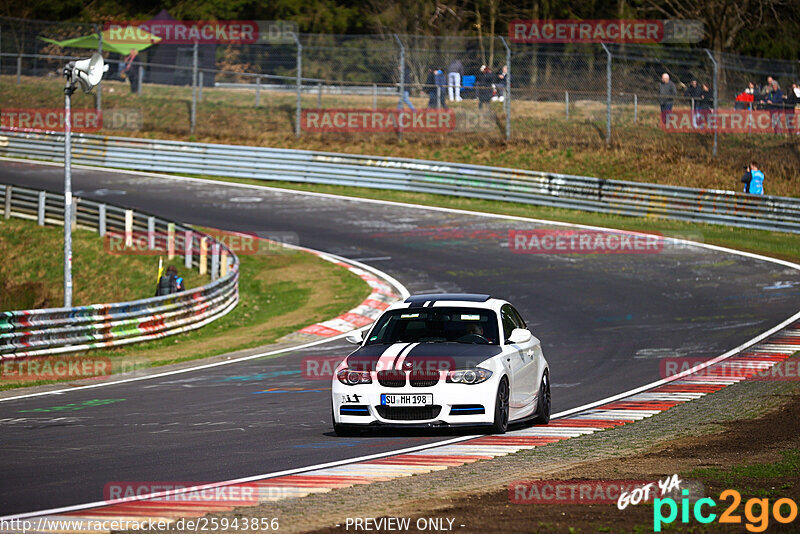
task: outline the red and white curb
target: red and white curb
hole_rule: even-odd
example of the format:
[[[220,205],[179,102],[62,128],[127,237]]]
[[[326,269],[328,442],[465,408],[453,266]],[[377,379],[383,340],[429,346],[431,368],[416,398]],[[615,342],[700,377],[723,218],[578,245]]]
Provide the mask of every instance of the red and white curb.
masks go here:
[[[778,379],[765,372],[800,350],[800,322],[795,319],[790,324],[755,344],[727,358],[715,358],[712,364],[701,364],[673,378],[660,381],[651,388],[554,419],[547,426],[535,426],[509,432],[503,435],[457,438],[439,446],[412,448],[400,453],[388,453],[349,463],[339,462],[329,466],[286,474],[276,474],[207,485],[195,489],[195,493],[182,498],[182,492],[164,492],[143,498],[120,499],[109,504],[97,503],[91,508],[53,510],[23,515],[32,519],[32,525],[58,525],[58,528],[41,528],[32,532],[110,532],[106,529],[93,528],[105,520],[166,522],[171,523],[181,518],[197,518],[209,513],[229,512],[238,507],[255,506],[255,502],[264,503],[331,491],[335,489],[426,473],[515,453],[524,449],[531,449],[574,437],[589,434],[641,420],[746,379]],[[234,487],[249,488],[255,498],[246,502],[207,501],[195,496],[202,492],[202,488]]]

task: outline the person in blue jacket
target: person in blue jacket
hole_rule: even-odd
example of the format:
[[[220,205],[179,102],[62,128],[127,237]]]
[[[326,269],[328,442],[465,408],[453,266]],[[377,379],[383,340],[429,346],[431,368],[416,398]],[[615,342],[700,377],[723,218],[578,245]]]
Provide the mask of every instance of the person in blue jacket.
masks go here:
[[[749,183],[748,190],[747,192],[751,194],[764,195],[763,186],[764,176],[763,172],[759,170],[756,162],[751,162],[750,167],[750,171],[751,179]]]

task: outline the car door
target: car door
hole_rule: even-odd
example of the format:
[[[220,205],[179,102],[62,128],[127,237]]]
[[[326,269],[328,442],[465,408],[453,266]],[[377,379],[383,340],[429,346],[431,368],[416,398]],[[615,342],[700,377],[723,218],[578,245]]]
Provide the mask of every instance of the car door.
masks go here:
[[[509,364],[510,372],[510,407],[516,410],[523,408],[531,402],[530,378],[527,376],[531,368],[527,354],[528,344],[510,344],[508,340],[513,330],[520,327],[513,309],[508,303],[501,308],[501,319],[505,349],[504,356]]]
[[[531,339],[525,344],[520,346],[521,353],[524,357],[525,364],[524,379],[524,387],[527,394],[525,401],[526,404],[533,402],[534,395],[538,392],[539,384],[539,364],[541,352],[541,344],[539,339],[532,335]],[[527,325],[521,315],[514,307],[509,305],[511,309],[512,317],[519,328],[528,329]]]

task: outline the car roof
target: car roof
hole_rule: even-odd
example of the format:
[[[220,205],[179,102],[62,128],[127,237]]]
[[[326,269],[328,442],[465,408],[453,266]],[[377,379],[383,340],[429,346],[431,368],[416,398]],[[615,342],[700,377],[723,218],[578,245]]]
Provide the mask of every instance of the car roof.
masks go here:
[[[428,307],[451,306],[464,306],[489,309],[497,309],[507,301],[501,299],[497,299],[485,294],[457,293],[436,293],[434,294],[425,294],[413,295],[402,301],[394,303],[389,309],[406,309]]]
[[[424,294],[412,295],[405,299],[405,302],[414,304],[419,303],[432,302],[444,300],[449,301],[478,302],[487,302],[491,297],[490,295],[482,294],[460,293],[437,293],[435,294]]]

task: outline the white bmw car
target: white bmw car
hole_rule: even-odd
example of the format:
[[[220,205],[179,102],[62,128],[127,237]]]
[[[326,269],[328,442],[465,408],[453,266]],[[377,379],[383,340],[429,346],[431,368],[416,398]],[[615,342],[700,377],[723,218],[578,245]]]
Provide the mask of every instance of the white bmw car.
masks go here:
[[[382,426],[489,426],[492,433],[504,433],[509,423],[527,421],[548,424],[551,410],[549,367],[543,355],[540,342],[527,328],[526,323],[509,302],[486,295],[470,294],[427,294],[413,296],[388,308],[374,324],[365,338],[358,332],[348,336],[347,340],[360,346],[338,366],[332,384],[332,411],[334,430],[339,435],[351,435],[355,430]]]

